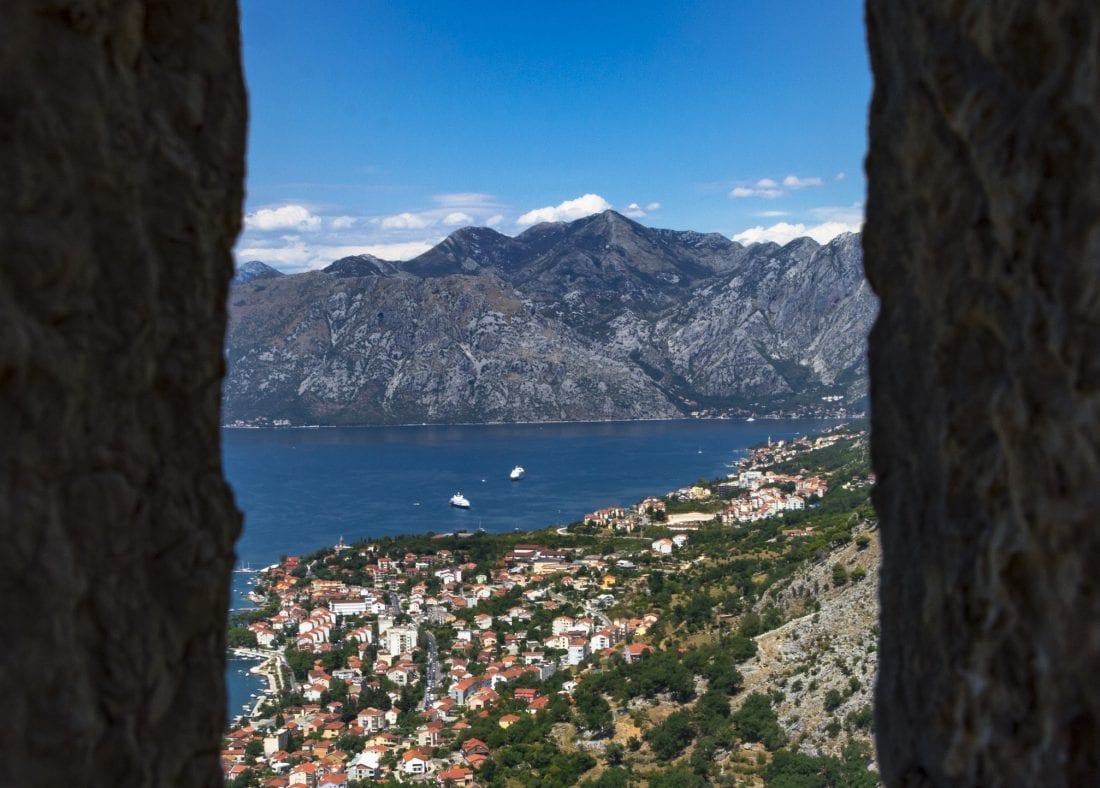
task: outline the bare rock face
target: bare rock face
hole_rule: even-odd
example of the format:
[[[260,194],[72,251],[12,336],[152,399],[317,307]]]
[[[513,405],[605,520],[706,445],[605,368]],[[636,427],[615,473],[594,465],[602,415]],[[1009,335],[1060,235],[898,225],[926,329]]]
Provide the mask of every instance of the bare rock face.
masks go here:
[[[876,305],[864,278],[859,237],[848,233],[822,246],[809,239],[744,247],[720,236],[643,227],[613,211],[561,224],[541,224],[512,239],[487,228],[462,228],[412,262],[390,263],[367,255],[340,259],[322,271],[284,276],[257,261],[241,266],[231,292],[223,415],[229,423],[284,419],[296,424],[375,424],[668,418],[705,407],[743,407],[748,411],[819,406],[823,396],[834,395],[861,409],[866,398],[865,339]]]
[[[95,3],[59,0],[8,0],[0,27],[0,324],[0,524],[4,533],[0,682],[6,722],[0,729],[6,784],[25,786],[92,785],[218,785],[221,781],[217,749],[225,718],[224,631],[233,545],[241,522],[220,470],[218,419],[225,299],[232,268],[229,250],[240,225],[245,114],[236,4],[230,0]]]
[[[992,4],[937,0],[870,0],[867,19],[876,87],[871,111],[868,209],[864,243],[867,274],[882,303],[870,344],[874,461],[883,536],[881,668],[876,713],[882,774],[889,785],[1078,785],[1094,783],[1100,771],[1100,532],[1100,490],[1100,5],[1085,2],[1013,0]]]

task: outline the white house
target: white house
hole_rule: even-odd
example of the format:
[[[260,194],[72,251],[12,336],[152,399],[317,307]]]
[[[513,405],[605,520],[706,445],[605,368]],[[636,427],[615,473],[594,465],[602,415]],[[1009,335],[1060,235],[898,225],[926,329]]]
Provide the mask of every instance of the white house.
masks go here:
[[[427,773],[428,764],[428,760],[422,752],[416,749],[407,751],[403,754],[401,768],[404,773],[414,775],[421,775]]]
[[[385,640],[386,650],[393,654],[399,654],[403,652],[408,651],[416,647],[418,638],[418,630],[414,627],[401,627],[395,626],[387,630],[385,634]]]
[[[570,665],[577,665],[589,656],[589,642],[585,639],[581,638],[577,638],[569,641],[567,653],[567,663]]]
[[[574,618],[567,616],[559,616],[554,618],[552,624],[552,633],[555,635],[561,635],[567,632],[573,628],[575,623]]]
[[[667,555],[673,553],[674,543],[671,539],[663,538],[654,541],[651,545],[653,551],[659,554]]]
[[[339,615],[343,615],[347,616],[354,615],[362,615],[366,613],[368,609],[368,602],[364,599],[360,598],[358,599],[338,599],[331,602],[333,612]]]
[[[388,724],[384,712],[375,708],[367,708],[359,711],[356,719],[359,725],[365,730],[370,733],[376,732],[388,728]]]
[[[347,774],[350,779],[362,781],[376,778],[381,774],[381,759],[387,752],[386,747],[376,746],[370,746],[354,757],[347,765]]]

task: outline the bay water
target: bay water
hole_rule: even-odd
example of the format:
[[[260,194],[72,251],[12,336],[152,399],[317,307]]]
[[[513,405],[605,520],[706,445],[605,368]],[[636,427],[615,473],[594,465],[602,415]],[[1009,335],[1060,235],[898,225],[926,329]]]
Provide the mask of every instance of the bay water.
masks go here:
[[[225,473],[244,516],[244,530],[237,544],[238,566],[252,570],[277,562],[281,556],[307,553],[338,542],[400,534],[484,529],[489,532],[528,530],[569,523],[598,508],[625,505],[706,479],[724,476],[749,447],[767,441],[816,434],[840,420],[688,420],[508,425],[421,426],[296,429],[225,429],[222,436]],[[263,686],[262,680],[247,672],[253,661],[230,659],[227,668],[230,716],[236,715]],[[246,607],[249,573],[234,573],[233,608]],[[472,503],[466,510],[449,506],[449,498],[459,491]],[[522,481],[510,481],[509,472],[518,464],[527,471]]]

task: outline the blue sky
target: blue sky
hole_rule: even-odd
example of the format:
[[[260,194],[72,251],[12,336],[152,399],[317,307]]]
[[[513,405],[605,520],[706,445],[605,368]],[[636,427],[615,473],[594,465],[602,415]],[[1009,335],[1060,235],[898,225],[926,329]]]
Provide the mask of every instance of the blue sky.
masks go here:
[[[649,226],[719,232],[745,243],[810,235],[821,240],[860,226],[865,185],[862,170],[871,84],[864,41],[861,0],[726,0],[718,2],[417,2],[242,0],[243,45],[251,105],[245,230],[237,247],[239,260],[260,259],[289,272],[320,267],[343,255],[368,252],[387,259],[408,259],[465,225],[487,225],[512,236],[539,220],[568,220],[611,207]]]

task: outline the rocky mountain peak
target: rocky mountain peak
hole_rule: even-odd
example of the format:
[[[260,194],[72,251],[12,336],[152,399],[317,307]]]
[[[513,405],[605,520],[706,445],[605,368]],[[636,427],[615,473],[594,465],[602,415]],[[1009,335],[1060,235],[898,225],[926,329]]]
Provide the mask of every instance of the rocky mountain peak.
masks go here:
[[[400,270],[396,264],[368,254],[362,254],[341,258],[321,270],[325,273],[342,278],[351,277],[385,276],[394,274]]]
[[[482,269],[490,269],[502,273],[513,267],[518,257],[519,247],[516,240],[487,227],[465,227],[453,232],[439,244],[428,251],[403,264],[403,270],[422,277],[436,277],[457,274],[475,274]]]
[[[237,269],[233,278],[233,283],[244,283],[258,279],[265,279],[284,276],[283,273],[258,260],[252,260],[241,264]]]
[[[821,248],[821,244],[809,237],[802,237],[793,240],[781,247],[780,253],[786,256],[796,256],[811,255]]]

